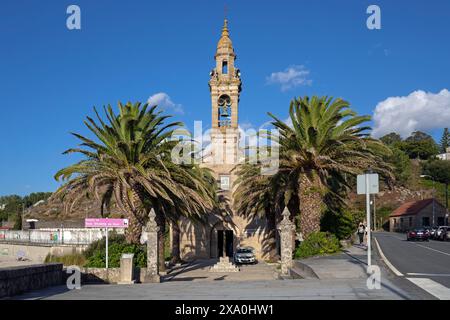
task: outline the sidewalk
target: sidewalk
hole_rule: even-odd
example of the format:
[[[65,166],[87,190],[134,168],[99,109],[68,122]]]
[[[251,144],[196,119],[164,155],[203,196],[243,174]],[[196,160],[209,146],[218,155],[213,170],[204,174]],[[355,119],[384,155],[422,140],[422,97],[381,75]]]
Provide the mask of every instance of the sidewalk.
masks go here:
[[[332,279],[367,279],[366,269],[367,267],[367,252],[365,246],[354,245],[337,254],[296,260],[293,269],[305,278]]]
[[[236,281],[231,279],[224,281],[220,277],[207,281],[181,281],[187,278],[177,280],[178,276],[172,281],[155,284],[113,285],[88,285],[82,286],[81,290],[70,290],[62,286],[29,293],[25,295],[14,297],[14,299],[60,299],[64,300],[89,299],[159,299],[166,300],[203,299],[208,300],[241,299],[272,300],[278,299],[321,300],[325,299],[354,300],[375,300],[382,299],[391,300],[408,299],[415,298],[388,280],[389,276],[382,271],[381,289],[370,290],[366,283],[367,277],[365,273],[366,250],[359,247],[351,247],[343,252],[335,255],[306,259],[299,261],[310,268],[315,275],[302,279],[274,280],[258,280]],[[199,277],[209,277],[205,272],[200,272]]]

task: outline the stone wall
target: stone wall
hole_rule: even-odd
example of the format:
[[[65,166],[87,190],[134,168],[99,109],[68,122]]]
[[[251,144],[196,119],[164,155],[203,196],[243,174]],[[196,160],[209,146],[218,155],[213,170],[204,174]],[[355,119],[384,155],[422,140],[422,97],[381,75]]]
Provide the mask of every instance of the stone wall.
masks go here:
[[[81,278],[82,284],[91,283],[116,283],[120,282],[120,268],[108,268],[108,270],[105,268],[81,268],[82,276]],[[134,271],[134,278],[135,282],[140,283],[144,282],[145,277],[146,273],[146,269],[142,268],[136,267]]]
[[[0,298],[17,295],[29,291],[62,284],[63,282],[63,265],[59,263],[51,263],[53,264],[35,265],[20,267],[6,268],[0,269]]]
[[[50,245],[28,244],[18,244],[5,242],[1,241],[0,244],[0,257],[2,256],[15,259],[21,257],[36,263],[43,263],[47,255],[49,254],[57,256],[61,256],[69,254],[82,253],[87,247],[87,245]]]

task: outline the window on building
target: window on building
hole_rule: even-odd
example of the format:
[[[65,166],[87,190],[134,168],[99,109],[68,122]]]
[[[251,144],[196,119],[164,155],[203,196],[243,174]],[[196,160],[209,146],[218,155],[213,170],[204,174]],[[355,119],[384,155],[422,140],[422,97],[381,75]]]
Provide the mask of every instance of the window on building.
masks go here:
[[[409,227],[412,227],[412,217],[409,217]]]
[[[228,74],[228,65],[227,61],[223,61],[222,64],[222,73],[224,74]]]
[[[430,226],[430,218],[428,217],[422,217],[422,226]]]
[[[220,186],[219,186],[221,190],[229,190],[230,188],[230,176],[225,175],[221,175],[219,180]]]

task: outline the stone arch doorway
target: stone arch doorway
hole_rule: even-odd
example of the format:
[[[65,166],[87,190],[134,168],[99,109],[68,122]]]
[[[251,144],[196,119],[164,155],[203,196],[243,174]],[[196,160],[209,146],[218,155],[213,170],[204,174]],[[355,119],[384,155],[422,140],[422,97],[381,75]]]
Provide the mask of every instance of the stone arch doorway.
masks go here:
[[[211,229],[210,240],[210,258],[218,258],[226,256],[233,257],[234,252],[238,242],[237,232],[226,223],[221,222],[217,222]]]

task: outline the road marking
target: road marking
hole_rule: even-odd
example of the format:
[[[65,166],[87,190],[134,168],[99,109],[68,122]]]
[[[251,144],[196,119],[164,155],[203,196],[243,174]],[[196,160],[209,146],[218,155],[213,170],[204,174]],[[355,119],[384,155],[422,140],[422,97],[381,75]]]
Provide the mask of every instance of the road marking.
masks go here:
[[[403,274],[394,267],[386,257],[381,249],[381,248],[376,238],[377,237],[374,237],[375,243],[379,252],[381,257],[392,272],[398,276],[403,276]]]
[[[407,273],[407,275],[412,276],[421,276],[438,277],[450,277],[450,274],[440,274],[424,273]]]
[[[424,290],[441,300],[450,300],[450,289],[430,279],[424,278],[406,278],[410,281]]]
[[[449,256],[450,256],[450,254],[436,249],[434,249],[430,247],[425,246],[418,244],[416,245],[433,251]]]

